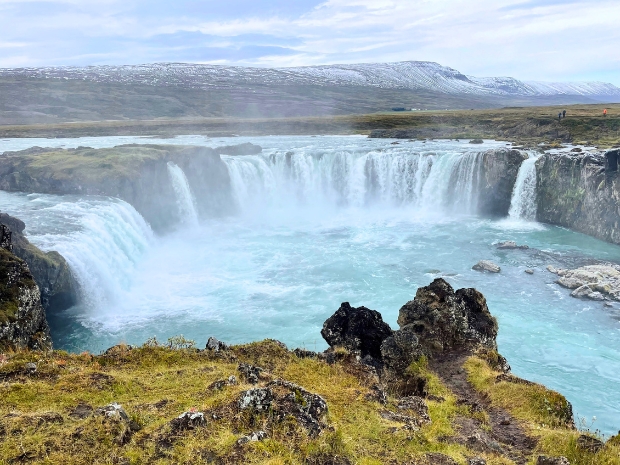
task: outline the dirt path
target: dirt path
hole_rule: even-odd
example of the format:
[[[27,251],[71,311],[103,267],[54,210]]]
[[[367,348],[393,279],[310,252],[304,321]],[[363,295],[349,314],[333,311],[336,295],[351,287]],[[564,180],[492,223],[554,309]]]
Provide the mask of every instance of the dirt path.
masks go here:
[[[482,452],[495,452],[505,456],[520,465],[526,463],[533,453],[537,443],[536,439],[528,436],[517,420],[506,411],[492,406],[489,399],[475,390],[467,380],[467,373],[463,366],[469,355],[465,353],[458,353],[447,355],[440,360],[431,360],[430,367],[452,391],[457,397],[460,403],[468,405],[474,411],[485,411],[489,417],[489,428],[484,429],[482,423],[478,420],[467,417],[458,418],[457,424],[459,428],[457,442],[465,444],[472,449]]]

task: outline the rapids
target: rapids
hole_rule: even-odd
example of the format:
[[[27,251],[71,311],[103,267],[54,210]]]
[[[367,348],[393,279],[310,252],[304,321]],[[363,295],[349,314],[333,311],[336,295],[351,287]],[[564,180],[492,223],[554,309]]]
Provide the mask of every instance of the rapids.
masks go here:
[[[171,182],[178,182],[177,204],[188,220],[173,233],[157,237],[131,205],[109,198],[0,193],[0,210],[24,219],[31,242],[46,250],[57,250],[66,257],[82,287],[81,304],[49,319],[56,348],[99,351],[119,342],[138,344],[155,335],[160,341],[179,333],[202,344],[212,335],[231,344],[272,337],[294,346],[320,351],[326,347],[319,334],[323,322],[344,301],[377,309],[394,329],[400,306],[414,297],[416,289],[441,275],[455,287],[475,287],[484,293],[500,324],[499,347],[519,376],[542,383],[565,394],[586,423],[609,434],[617,432],[620,401],[615,394],[620,377],[620,309],[603,307],[601,303],[577,300],[553,283],[555,277],[544,270],[547,264],[570,266],[592,259],[620,261],[620,248],[564,229],[532,222],[532,157],[523,164],[513,194],[510,219],[489,219],[476,216],[481,149],[466,143],[443,141],[391,144],[392,140],[371,140],[360,137],[276,137],[216,139],[188,136],[165,140],[148,138],[148,142],[218,146],[250,141],[264,147],[262,155],[222,157],[228,168],[238,209],[227,217],[193,221],[196,201],[182,172],[170,168]],[[0,152],[38,145],[103,147],[145,141],[139,137],[0,141]],[[481,274],[470,269],[480,259],[492,259],[503,268],[500,275]],[[530,250],[499,251],[494,244],[505,239],[531,246]],[[487,141],[482,149],[506,145]],[[536,269],[533,276],[524,273],[526,267]]]

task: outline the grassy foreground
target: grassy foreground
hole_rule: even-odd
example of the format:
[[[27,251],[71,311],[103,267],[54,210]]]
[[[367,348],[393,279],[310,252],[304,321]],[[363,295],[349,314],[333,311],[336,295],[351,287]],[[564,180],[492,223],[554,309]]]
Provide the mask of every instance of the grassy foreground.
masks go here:
[[[423,361],[410,368],[428,379],[428,411],[431,421],[418,428],[385,418],[385,412],[397,412],[397,398],[389,395],[386,406],[372,398],[374,378],[343,350],[336,350],[336,363],[309,358],[300,358],[273,340],[233,347],[224,352],[198,351],[181,338],[162,345],[152,341],[138,348],[118,346],[101,355],[74,354],[58,351],[46,353],[24,352],[0,355],[0,464],[27,463],[64,464],[189,464],[208,463],[373,465],[386,464],[466,464],[469,457],[484,457],[488,464],[511,464],[511,460],[495,453],[477,451],[450,439],[458,434],[457,419],[470,418],[485,427],[486,414],[461,403]],[[471,384],[490,398],[493,404],[507,409],[522,425],[529,434],[542,440],[529,463],[534,464],[538,454],[563,455],[578,465],[620,464],[620,446],[612,440],[596,454],[579,449],[576,444],[579,433],[564,426],[563,413],[550,406],[566,404],[562,396],[537,385],[496,382],[497,375],[482,358],[471,357],[465,365]],[[236,384],[213,384],[234,374],[239,379],[238,365],[241,361],[263,367],[259,386],[277,378],[287,380],[323,397],[329,406],[325,429],[316,437],[291,417],[277,418],[272,411],[265,412],[240,410],[236,404],[241,392],[256,387],[241,380]],[[176,430],[170,421],[187,411],[205,413],[206,425],[186,430]],[[92,411],[113,402],[121,404],[129,416],[128,422],[110,418]],[[266,431],[268,437],[261,441],[238,444],[239,438],[258,430]],[[296,390],[295,397],[302,405],[304,401]],[[28,363],[37,363],[34,372]]]
[[[530,144],[572,141],[576,143],[586,142],[605,148],[620,144],[620,104],[598,104],[539,107],[521,107],[497,109],[399,112],[323,117],[259,118],[248,119],[220,118],[165,118],[148,120],[96,121],[83,121],[71,123],[20,125],[0,125],[0,138],[21,137],[73,137],[133,135],[169,137],[186,134],[195,134],[215,137],[235,135],[255,136],[262,135],[327,135],[368,134],[377,130],[413,130],[413,137],[430,138],[490,138]],[[567,109],[567,117],[559,122],[557,113]],[[603,117],[603,108],[608,108],[608,117]]]

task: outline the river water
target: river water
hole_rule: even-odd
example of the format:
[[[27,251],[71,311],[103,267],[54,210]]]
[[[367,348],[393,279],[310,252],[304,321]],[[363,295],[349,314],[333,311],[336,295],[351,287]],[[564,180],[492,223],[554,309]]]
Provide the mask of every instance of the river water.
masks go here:
[[[500,326],[499,349],[508,359],[516,375],[542,383],[567,395],[582,421],[610,435],[619,429],[620,400],[616,394],[620,376],[620,311],[595,302],[574,299],[555,283],[545,265],[572,266],[594,259],[620,261],[620,248],[565,229],[535,223],[533,160],[525,161],[514,189],[511,215],[503,220],[477,217],[480,150],[506,145],[488,140],[482,147],[456,141],[400,142],[352,137],[271,137],[220,139],[186,136],[165,140],[122,137],[44,140],[26,139],[0,141],[0,152],[33,146],[102,147],[138,142],[218,146],[251,141],[264,147],[262,155],[223,158],[229,169],[237,210],[224,218],[197,218],[192,190],[178,165],[168,167],[183,222],[175,232],[159,237],[131,206],[117,199],[0,192],[0,210],[24,219],[31,242],[46,250],[58,250],[69,262],[82,290],[80,305],[50,319],[55,347],[72,351],[100,351],[119,342],[138,344],[155,335],[160,341],[181,334],[203,345],[211,334],[231,344],[271,337],[294,346],[320,351],[327,346],[319,335],[322,324],[344,301],[378,310],[394,329],[400,306],[414,297],[416,289],[442,276],[456,288],[473,286],[483,292]],[[478,273],[470,268],[481,259],[492,259],[503,268],[498,275]],[[529,245],[532,249],[500,251],[493,245],[506,239]],[[534,276],[523,272],[534,268]]]

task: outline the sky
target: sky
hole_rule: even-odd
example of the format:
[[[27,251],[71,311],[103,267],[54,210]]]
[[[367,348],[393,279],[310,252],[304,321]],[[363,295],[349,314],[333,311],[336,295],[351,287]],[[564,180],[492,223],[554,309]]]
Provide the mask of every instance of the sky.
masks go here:
[[[420,60],[437,62],[473,76],[509,76],[525,80],[558,81],[593,80],[610,82],[620,87],[620,0],[610,0],[244,0],[0,0],[0,68],[72,65],[135,64],[162,62],[184,62],[269,67]]]

